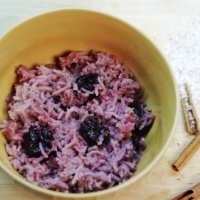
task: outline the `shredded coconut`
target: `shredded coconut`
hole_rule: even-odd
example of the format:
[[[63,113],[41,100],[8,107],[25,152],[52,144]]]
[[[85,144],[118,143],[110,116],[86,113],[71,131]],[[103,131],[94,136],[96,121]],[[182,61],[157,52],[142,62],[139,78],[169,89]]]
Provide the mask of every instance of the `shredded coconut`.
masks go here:
[[[170,33],[167,33],[167,42],[163,45],[163,50],[168,60],[171,65],[173,71],[177,82],[181,89],[183,84],[187,83],[190,87],[192,98],[199,121],[200,119],[200,103],[199,99],[200,83],[200,11],[196,10],[193,18],[186,22],[183,22],[178,29],[173,27],[170,28]],[[181,99],[182,98],[186,97],[187,94],[182,90],[180,92]],[[160,39],[158,34],[154,34],[153,37],[157,42]]]

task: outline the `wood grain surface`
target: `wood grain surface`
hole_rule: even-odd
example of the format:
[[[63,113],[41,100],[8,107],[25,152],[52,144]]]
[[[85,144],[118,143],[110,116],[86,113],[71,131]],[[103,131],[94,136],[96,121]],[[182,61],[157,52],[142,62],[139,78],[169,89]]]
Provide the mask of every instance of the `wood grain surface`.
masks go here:
[[[155,43],[161,50],[168,41],[168,36],[172,31],[175,33],[181,25],[193,18],[200,7],[200,0],[122,0],[58,0],[26,0],[0,0],[0,37],[11,28],[21,22],[38,14],[56,9],[65,8],[83,8],[100,11],[113,15],[133,25],[148,35]],[[139,181],[129,189],[123,192],[116,200],[131,200],[135,199],[140,200],[165,200],[170,199],[187,189],[200,182],[200,170],[199,166],[200,156],[200,148],[186,164],[180,172],[176,172],[171,168],[171,164],[179,154],[192,139],[194,137],[187,133],[183,116],[182,110],[180,110],[180,115],[179,122],[177,125],[177,130],[168,148],[162,158],[151,172]],[[46,200],[46,198],[31,194],[27,191],[18,187],[19,186],[0,169],[0,200]]]

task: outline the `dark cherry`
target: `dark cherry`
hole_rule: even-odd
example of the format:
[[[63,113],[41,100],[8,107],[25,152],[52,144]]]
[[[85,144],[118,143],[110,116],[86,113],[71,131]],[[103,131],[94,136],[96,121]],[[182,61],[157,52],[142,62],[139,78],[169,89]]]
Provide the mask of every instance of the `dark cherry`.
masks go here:
[[[143,112],[142,108],[141,104],[142,106],[142,101],[138,101],[140,100],[133,102],[128,106],[132,108],[134,112],[138,117],[137,123],[135,124],[134,131],[139,131],[139,127],[142,121]]]
[[[67,111],[67,106],[61,105],[60,107],[63,111]]]
[[[35,146],[31,146],[33,147],[29,148],[28,152],[27,150],[26,153],[29,157],[40,157],[42,155],[41,151],[39,147],[39,144],[35,144]]]
[[[109,130],[107,126],[106,126],[104,121],[100,118],[96,116],[90,116],[85,119],[81,125],[79,131],[80,134],[88,144],[90,146],[98,145],[99,142],[102,141],[102,145],[101,143],[99,146],[108,144],[110,140]]]
[[[138,150],[140,139],[141,141],[141,137],[140,137],[136,134],[132,133],[131,139],[134,147],[137,151]]]
[[[52,101],[54,104],[58,104],[60,101],[60,96],[54,96]]]
[[[143,113],[142,114],[141,103],[137,102],[133,102],[129,105],[132,109],[133,108],[134,113],[137,115],[137,116],[142,117]]]
[[[37,127],[30,127],[29,131],[29,135],[25,136],[30,139],[28,140],[32,143],[38,143],[40,139],[38,129],[37,131]]]
[[[44,146],[45,145],[50,148],[51,148],[51,143],[53,139],[53,134],[47,127],[43,126],[40,127],[41,139],[42,139],[44,144],[43,143],[43,148]]]
[[[131,137],[132,142],[135,150],[138,151],[142,150],[143,152],[145,150],[147,146],[145,142],[143,137],[141,135],[133,133]]]
[[[39,144],[40,140],[39,133],[36,127],[30,127],[29,131],[26,135],[25,133],[23,140],[24,138],[23,147],[24,149],[26,154],[30,157],[39,157],[41,154],[40,147],[39,149]]]
[[[79,76],[76,80],[76,82],[78,86],[79,89],[84,88],[90,91],[94,90],[94,84],[97,84],[98,82],[98,74],[95,73],[91,73],[91,74]]]
[[[41,126],[39,131],[37,128],[38,127],[30,127],[29,132],[25,134],[23,138],[24,140],[22,146],[25,151],[26,154],[30,157],[38,157],[42,155],[41,151],[39,147],[39,145],[40,141],[45,152],[46,151],[52,146],[51,143],[53,139],[53,134],[47,127],[43,126]]]

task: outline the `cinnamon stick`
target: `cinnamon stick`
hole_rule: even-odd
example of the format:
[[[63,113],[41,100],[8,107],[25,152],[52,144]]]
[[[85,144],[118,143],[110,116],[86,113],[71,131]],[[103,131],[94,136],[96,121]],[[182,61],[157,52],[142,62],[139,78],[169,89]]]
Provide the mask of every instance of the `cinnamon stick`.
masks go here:
[[[180,91],[181,98],[181,102],[184,114],[186,120],[187,130],[190,134],[196,134],[192,141],[189,144],[182,152],[178,158],[172,164],[172,168],[177,171],[179,171],[184,164],[195,152],[200,145],[200,132],[196,132],[199,130],[198,126],[198,122],[197,117],[193,103],[189,87],[187,83],[186,82],[182,91]]]
[[[172,163],[172,168],[177,171],[179,171],[181,168],[185,163],[195,152],[200,145],[200,131],[198,131],[193,139],[189,144],[182,152],[178,158]]]
[[[195,200],[199,200],[200,198],[200,183],[197,184],[189,189],[180,194],[172,199],[173,200],[192,200],[190,199]]]
[[[198,130],[198,122],[196,113],[194,107],[192,99],[191,94],[189,87],[187,83],[185,83],[184,87],[185,91],[182,91],[183,93],[181,97],[181,103],[183,110],[186,122],[187,129],[188,133],[193,134],[197,132]]]

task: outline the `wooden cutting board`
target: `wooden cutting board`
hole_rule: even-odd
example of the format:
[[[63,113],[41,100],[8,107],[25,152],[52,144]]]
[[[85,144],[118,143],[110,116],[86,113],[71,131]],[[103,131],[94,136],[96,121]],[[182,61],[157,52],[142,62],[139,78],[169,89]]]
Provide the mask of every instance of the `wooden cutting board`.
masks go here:
[[[160,1],[156,0],[147,0],[143,1],[137,0],[106,0],[96,1],[86,0],[82,1],[74,0],[60,0],[56,1],[30,0],[26,1],[22,0],[14,1],[16,0],[0,0],[0,36],[18,23],[40,13],[52,10],[52,9],[74,7],[91,9],[104,12],[118,17],[134,25],[152,37],[156,31],[159,41],[158,45],[162,48],[167,41],[166,32],[170,32],[172,26],[175,28],[195,15],[195,10],[200,8],[200,1],[196,0],[180,0],[172,1],[164,0]],[[115,200],[131,200],[135,199],[140,200],[159,200],[170,199],[178,194],[191,187],[200,181],[200,171],[199,167],[200,155],[200,150],[196,152],[194,156],[189,160],[180,172],[176,172],[171,168],[171,164],[184,148],[191,141],[193,137],[187,133],[182,112],[180,109],[180,117],[176,132],[171,142],[164,155],[151,172],[139,181],[129,189],[124,191],[122,194],[115,198]],[[0,200],[44,200],[52,198],[41,197],[37,195],[33,195],[26,190],[21,188],[6,174],[0,169]]]

